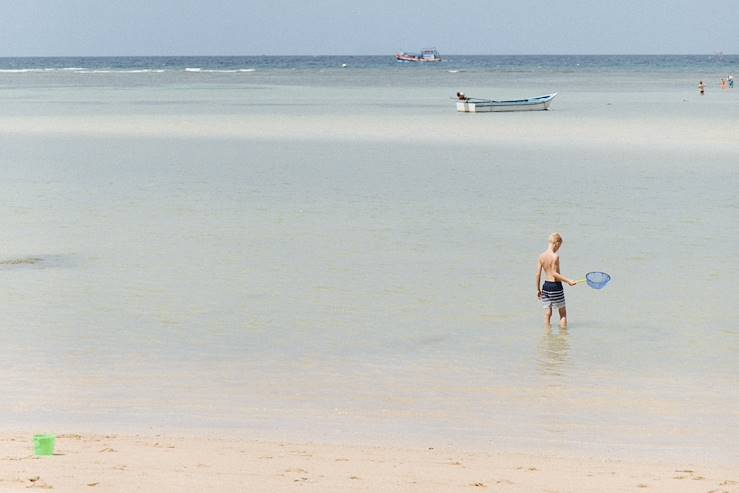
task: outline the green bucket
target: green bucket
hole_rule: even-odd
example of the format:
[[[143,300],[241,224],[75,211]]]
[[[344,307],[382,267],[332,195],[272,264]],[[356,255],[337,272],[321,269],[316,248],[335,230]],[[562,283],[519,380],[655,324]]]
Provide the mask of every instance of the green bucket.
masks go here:
[[[55,444],[56,435],[34,435],[34,450],[36,456],[49,456],[54,454]]]

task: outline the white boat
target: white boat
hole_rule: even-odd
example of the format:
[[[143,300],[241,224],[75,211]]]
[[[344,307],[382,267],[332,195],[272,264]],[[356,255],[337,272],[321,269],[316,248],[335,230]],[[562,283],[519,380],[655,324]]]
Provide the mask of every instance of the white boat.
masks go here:
[[[457,99],[457,111],[462,112],[490,112],[523,111],[548,110],[552,100],[556,97],[557,93],[527,99],[515,100],[501,101],[473,98]]]
[[[411,54],[403,52],[399,53],[395,55],[396,61],[401,62],[441,62],[442,58],[437,50],[433,48],[425,49],[419,54]]]

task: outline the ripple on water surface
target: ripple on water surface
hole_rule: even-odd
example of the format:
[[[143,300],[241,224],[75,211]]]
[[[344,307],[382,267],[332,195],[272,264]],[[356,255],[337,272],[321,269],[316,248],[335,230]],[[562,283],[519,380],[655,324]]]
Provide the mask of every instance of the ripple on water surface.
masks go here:
[[[10,270],[29,269],[37,269],[58,268],[71,267],[74,263],[74,256],[70,254],[50,254],[48,255],[26,255],[0,259],[0,270],[6,271]]]

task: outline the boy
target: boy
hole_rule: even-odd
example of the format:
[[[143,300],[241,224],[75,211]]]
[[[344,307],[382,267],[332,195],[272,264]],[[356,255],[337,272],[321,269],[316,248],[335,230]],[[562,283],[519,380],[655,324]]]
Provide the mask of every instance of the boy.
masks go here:
[[[565,282],[572,287],[577,283],[560,274],[560,259],[557,253],[561,246],[563,241],[560,233],[553,233],[549,236],[548,243],[548,249],[539,256],[536,278],[537,288],[537,296],[541,301],[545,310],[545,327],[550,329],[551,325],[552,308],[558,308],[560,319],[560,328],[567,329],[567,318],[563,286],[561,282]],[[541,274],[543,269],[545,276],[545,280],[543,286],[541,286]]]

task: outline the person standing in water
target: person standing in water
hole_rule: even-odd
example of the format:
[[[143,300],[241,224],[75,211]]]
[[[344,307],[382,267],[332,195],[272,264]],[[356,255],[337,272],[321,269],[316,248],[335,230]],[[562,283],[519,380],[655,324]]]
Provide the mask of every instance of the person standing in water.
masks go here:
[[[705,91],[705,86],[702,80],[701,80],[698,85],[698,88],[701,96],[703,96]]]
[[[560,317],[559,328],[567,328],[567,316],[563,286],[563,282],[571,286],[575,286],[576,282],[562,275],[560,269],[560,260],[558,252],[563,242],[561,235],[555,232],[549,236],[547,250],[539,256],[536,277],[537,293],[537,297],[541,302],[545,311],[544,316],[545,328],[551,328],[551,318],[553,309],[557,307]],[[546,276],[542,287],[541,280],[542,270]]]

